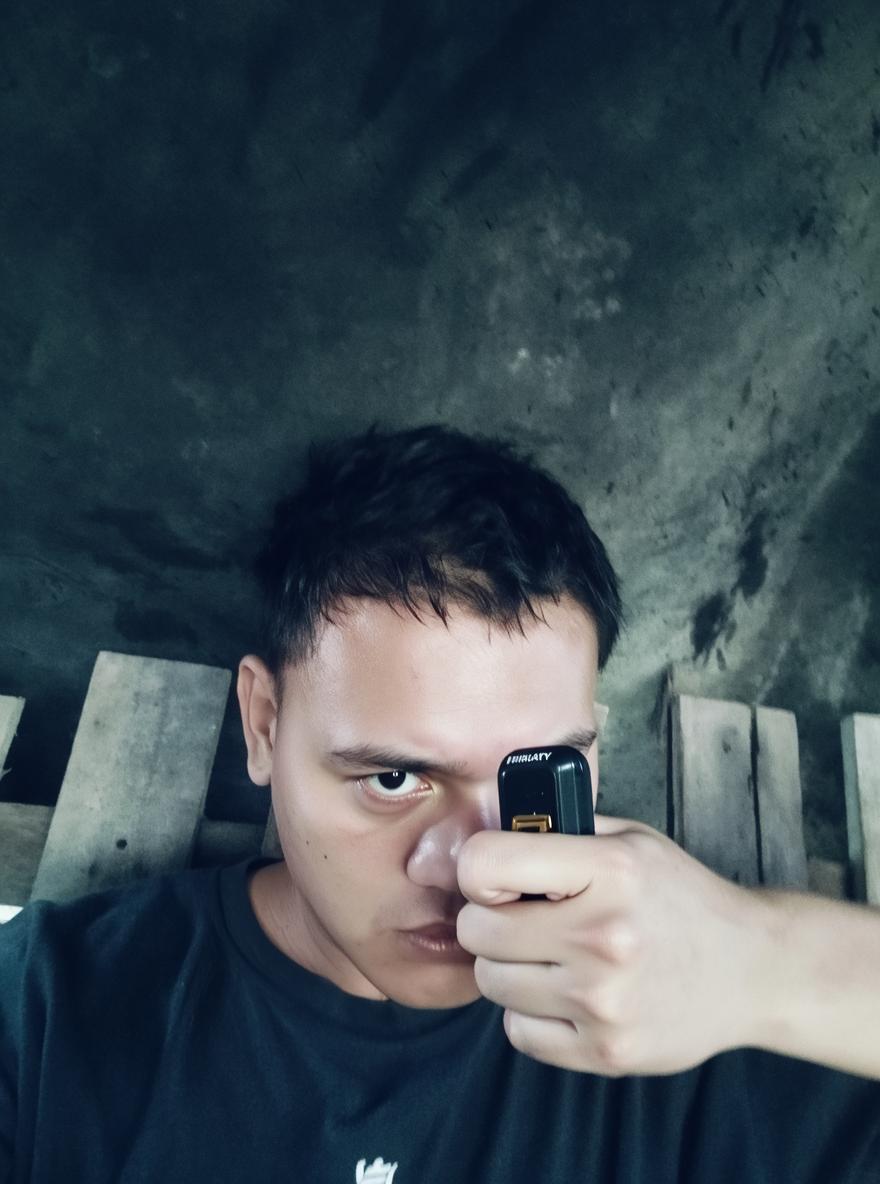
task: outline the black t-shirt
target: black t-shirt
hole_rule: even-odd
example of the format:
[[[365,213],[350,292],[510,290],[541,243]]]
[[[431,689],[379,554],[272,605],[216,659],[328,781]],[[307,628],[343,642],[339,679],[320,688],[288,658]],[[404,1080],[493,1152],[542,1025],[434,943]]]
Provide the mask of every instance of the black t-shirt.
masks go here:
[[[35,904],[0,929],[0,1184],[93,1184],[258,1182],[262,1184],[532,1184],[583,1181],[658,1184],[832,1184],[880,1182],[880,1084],[753,1050],[724,1054],[691,1071],[667,1077],[609,1079],[547,1067],[512,1050],[503,1033],[500,1009],[486,1000],[450,1010],[419,1010],[350,996],[286,958],[262,933],[247,899],[248,864],[233,868],[190,871],[60,905]]]

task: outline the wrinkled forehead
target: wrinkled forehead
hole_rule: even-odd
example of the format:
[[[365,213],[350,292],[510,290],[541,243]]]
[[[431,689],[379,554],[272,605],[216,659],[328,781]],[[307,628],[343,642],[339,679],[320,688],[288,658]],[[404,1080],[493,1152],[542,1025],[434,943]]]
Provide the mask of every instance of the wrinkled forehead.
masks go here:
[[[335,746],[381,740],[454,755],[459,749],[462,761],[477,752],[543,743],[549,737],[595,724],[593,706],[597,674],[598,645],[595,627],[586,612],[574,602],[541,603],[543,620],[524,619],[522,630],[505,628],[471,612],[452,609],[446,622],[427,610],[417,619],[408,610],[376,601],[358,601],[346,606],[322,631],[313,657],[291,668],[285,675],[285,711],[289,706],[323,743]]]

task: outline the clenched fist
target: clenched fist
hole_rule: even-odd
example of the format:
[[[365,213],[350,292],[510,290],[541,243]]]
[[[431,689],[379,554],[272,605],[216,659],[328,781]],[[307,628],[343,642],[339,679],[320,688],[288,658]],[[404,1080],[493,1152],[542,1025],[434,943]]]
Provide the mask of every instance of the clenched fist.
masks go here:
[[[608,1075],[669,1073],[689,1068],[721,1050],[758,1042],[765,950],[773,935],[763,892],[744,889],[715,875],[661,834],[639,823],[597,816],[595,837],[482,831],[469,838],[458,860],[459,887],[468,901],[458,916],[459,943],[476,956],[475,977],[481,993],[505,1008],[505,1030],[513,1046],[532,1057],[562,1067]],[[545,894],[547,900],[518,900],[527,893]]]

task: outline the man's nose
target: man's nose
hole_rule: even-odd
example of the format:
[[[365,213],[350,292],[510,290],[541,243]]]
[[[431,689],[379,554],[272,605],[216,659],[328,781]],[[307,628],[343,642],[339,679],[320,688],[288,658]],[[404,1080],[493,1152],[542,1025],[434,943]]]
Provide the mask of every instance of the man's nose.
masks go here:
[[[490,789],[451,810],[427,827],[420,836],[408,859],[407,874],[412,881],[420,886],[441,888],[450,892],[458,890],[457,869],[458,855],[466,840],[474,833],[480,830],[500,828],[500,817],[496,786]]]

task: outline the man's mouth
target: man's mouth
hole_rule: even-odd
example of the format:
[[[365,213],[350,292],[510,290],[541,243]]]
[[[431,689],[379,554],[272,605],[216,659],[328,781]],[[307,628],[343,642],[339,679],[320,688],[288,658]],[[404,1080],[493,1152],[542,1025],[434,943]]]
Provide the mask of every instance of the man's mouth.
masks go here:
[[[403,931],[405,938],[412,947],[425,955],[447,960],[467,962],[472,961],[472,956],[457,942],[456,929],[454,923],[437,922],[415,929]]]

